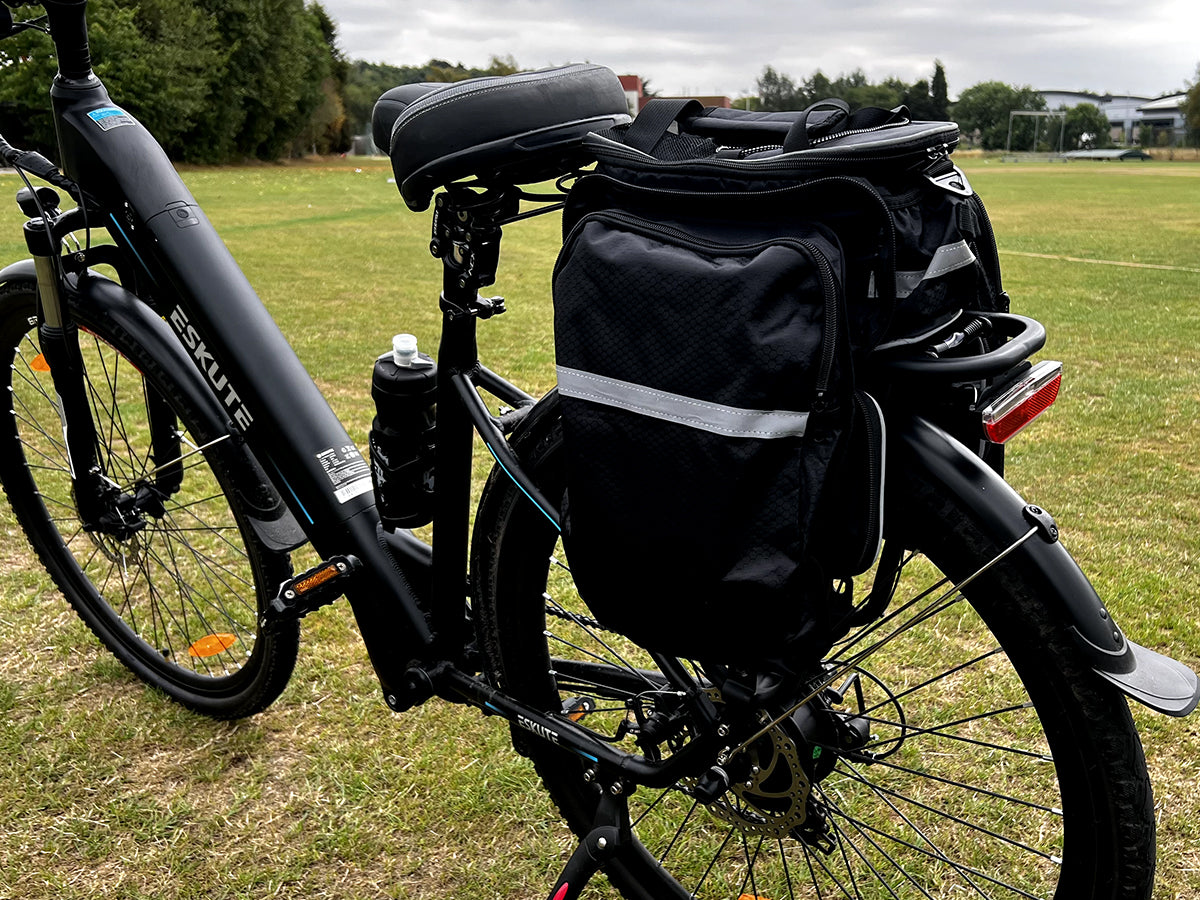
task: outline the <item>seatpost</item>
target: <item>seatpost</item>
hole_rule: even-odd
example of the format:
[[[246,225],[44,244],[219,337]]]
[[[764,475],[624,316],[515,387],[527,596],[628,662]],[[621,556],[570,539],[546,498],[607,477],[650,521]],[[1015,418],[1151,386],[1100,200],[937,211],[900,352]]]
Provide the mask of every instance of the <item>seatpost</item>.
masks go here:
[[[520,199],[510,190],[490,190],[480,194],[464,187],[454,185],[436,198],[430,251],[443,262],[443,287],[440,303],[444,318],[438,357],[436,482],[434,524],[434,586],[435,629],[442,653],[457,658],[467,641],[465,607],[467,580],[473,425],[457,394],[456,381],[474,376],[479,367],[475,322],[504,312],[502,297],[484,298],[479,295],[479,288],[494,283],[501,235],[500,222],[516,211]]]

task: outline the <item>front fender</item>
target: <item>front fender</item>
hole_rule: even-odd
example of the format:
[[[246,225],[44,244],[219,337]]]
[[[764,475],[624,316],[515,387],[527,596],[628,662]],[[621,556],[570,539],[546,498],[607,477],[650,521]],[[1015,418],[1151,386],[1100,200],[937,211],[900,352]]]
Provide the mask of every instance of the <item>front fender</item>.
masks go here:
[[[1157,711],[1181,717],[1192,711],[1200,700],[1200,679],[1185,665],[1130,641],[1122,632],[1073,558],[1057,539],[1057,529],[1045,529],[1014,551],[1034,573],[1045,588],[1046,598],[1064,617],[1096,673],[1132,698]],[[913,417],[899,431],[897,442],[888,451],[902,454],[902,465],[921,467],[931,482],[940,485],[975,512],[998,546],[1007,548],[1027,533],[1034,524],[1028,513],[1029,505],[996,473],[946,432],[920,417]]]
[[[36,269],[32,259],[24,259],[9,265],[0,270],[0,284],[15,281],[28,281],[36,284]]]
[[[165,376],[187,400],[199,417],[198,426],[209,441],[226,433],[237,442],[245,458],[234,474],[243,510],[256,534],[268,549],[284,553],[303,544],[307,538],[248,449],[241,443],[226,411],[166,322],[149,307],[121,285],[104,277],[88,274],[76,280],[74,301],[85,307],[101,311],[119,328],[141,344],[164,371]],[[33,261],[27,258],[0,269],[0,284],[23,281],[36,291],[37,276]]]

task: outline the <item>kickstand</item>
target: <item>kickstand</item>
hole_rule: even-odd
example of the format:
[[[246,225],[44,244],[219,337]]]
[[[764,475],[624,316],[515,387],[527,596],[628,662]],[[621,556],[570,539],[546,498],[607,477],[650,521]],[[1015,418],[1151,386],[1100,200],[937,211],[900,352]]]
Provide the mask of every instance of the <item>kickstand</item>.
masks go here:
[[[615,796],[606,790],[602,795],[598,805],[592,828],[571,856],[549,896],[549,900],[576,900],[592,877],[606,861],[626,847],[630,839],[628,805],[624,792]]]

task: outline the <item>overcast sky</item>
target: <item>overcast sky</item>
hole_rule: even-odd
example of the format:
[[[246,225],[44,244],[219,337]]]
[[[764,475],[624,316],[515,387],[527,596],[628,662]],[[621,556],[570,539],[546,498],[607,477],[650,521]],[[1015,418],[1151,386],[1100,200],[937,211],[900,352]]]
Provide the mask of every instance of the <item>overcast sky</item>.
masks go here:
[[[800,81],[818,68],[831,77],[861,67],[873,82],[894,75],[908,82],[930,78],[935,57],[944,61],[951,96],[980,81],[996,80],[1043,89],[1082,90],[1152,96],[1183,89],[1200,64],[1200,0],[963,0],[939,4],[910,0],[686,0],[423,0],[419,3],[390,0],[321,0],[339,26],[340,44],[349,57],[399,65],[421,64],[433,57],[483,68],[492,56],[511,54],[524,69],[586,60],[647,78],[659,93],[738,96],[751,92],[766,63]]]

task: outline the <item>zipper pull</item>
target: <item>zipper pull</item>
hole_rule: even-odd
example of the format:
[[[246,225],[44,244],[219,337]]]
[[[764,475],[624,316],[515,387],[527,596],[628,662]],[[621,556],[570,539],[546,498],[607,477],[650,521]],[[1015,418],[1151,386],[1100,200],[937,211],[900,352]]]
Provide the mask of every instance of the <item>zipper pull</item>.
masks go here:
[[[934,186],[960,196],[971,197],[974,193],[964,173],[950,161],[947,145],[943,144],[937,147],[930,148],[928,152],[931,161],[922,173]]]

